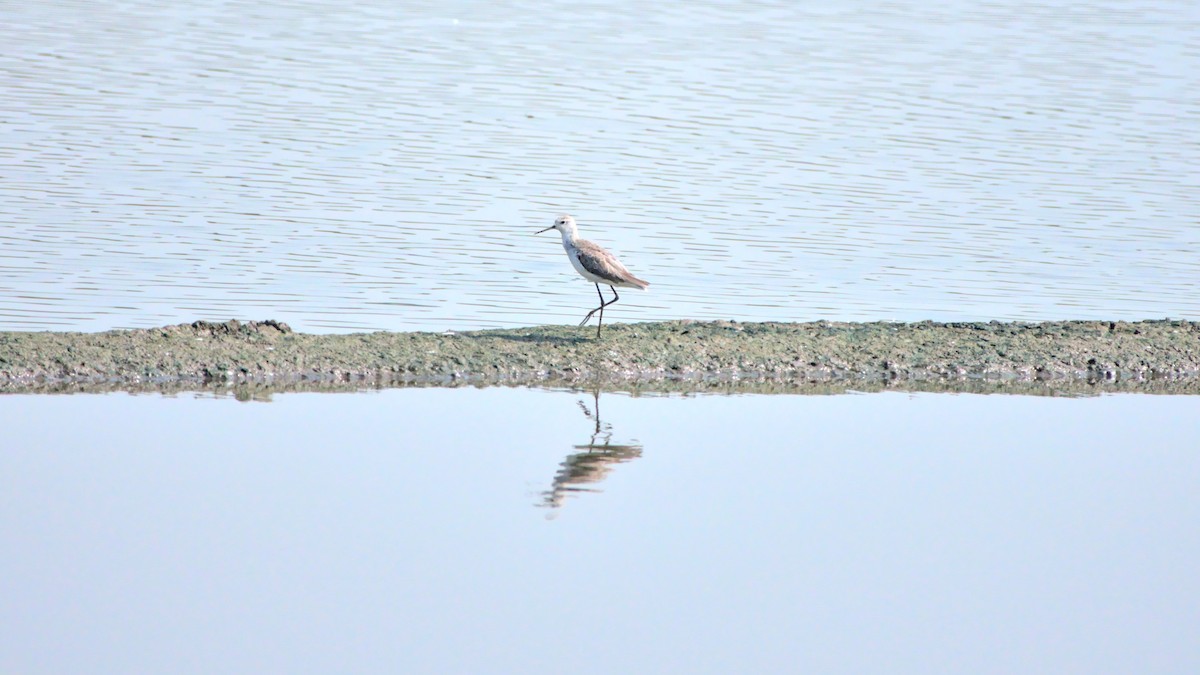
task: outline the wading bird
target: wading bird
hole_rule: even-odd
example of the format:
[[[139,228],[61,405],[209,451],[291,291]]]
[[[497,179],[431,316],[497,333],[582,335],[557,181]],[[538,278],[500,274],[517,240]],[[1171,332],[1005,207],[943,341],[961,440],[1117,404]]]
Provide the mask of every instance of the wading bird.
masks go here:
[[[576,220],[570,215],[562,215],[557,218],[552,226],[539,231],[537,235],[553,229],[561,233],[563,247],[573,267],[581,276],[595,284],[601,305],[590,311],[578,325],[583,326],[596,312],[600,312],[597,328],[597,337],[600,337],[604,308],[618,301],[617,286],[644,290],[649,284],[628,271],[613,254],[595,243],[579,238]],[[608,285],[615,295],[612,300],[606,302],[600,288],[600,284]]]

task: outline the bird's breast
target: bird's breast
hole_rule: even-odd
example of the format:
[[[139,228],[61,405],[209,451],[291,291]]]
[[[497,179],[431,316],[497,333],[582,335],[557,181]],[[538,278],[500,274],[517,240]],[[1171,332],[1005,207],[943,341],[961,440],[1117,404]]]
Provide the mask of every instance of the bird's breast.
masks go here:
[[[579,258],[578,251],[573,247],[566,247],[566,253],[574,269],[584,278],[595,283],[609,283],[608,281],[593,274],[586,270]]]

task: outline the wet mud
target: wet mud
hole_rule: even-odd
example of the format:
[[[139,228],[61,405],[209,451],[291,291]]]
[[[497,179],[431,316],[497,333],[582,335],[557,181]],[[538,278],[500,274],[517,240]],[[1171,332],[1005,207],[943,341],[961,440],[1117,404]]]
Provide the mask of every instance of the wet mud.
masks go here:
[[[54,332],[0,332],[0,392],[143,390],[176,391],[203,389],[273,391],[407,386],[502,385],[675,392],[702,391],[827,392],[883,389],[1065,393],[1116,391],[1200,393],[1200,322],[1161,320],[1133,322],[1109,321],[917,323],[810,323],[668,322],[606,325],[599,340],[592,329],[555,326],[463,332],[320,335],[297,333],[279,321],[197,322],[159,328],[88,333]]]

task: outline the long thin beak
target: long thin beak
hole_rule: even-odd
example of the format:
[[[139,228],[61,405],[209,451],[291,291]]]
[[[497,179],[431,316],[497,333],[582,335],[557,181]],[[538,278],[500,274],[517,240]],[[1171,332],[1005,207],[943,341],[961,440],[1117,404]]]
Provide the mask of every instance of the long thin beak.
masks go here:
[[[536,234],[540,234],[549,230],[554,229],[554,226],[551,226],[535,233]]]

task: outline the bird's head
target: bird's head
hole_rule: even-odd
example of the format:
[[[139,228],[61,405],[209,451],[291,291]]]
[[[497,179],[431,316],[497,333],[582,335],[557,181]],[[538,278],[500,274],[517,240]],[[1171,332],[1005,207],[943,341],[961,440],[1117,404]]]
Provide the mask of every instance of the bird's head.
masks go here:
[[[538,232],[539,234],[553,229],[565,234],[575,232],[577,229],[576,220],[570,215],[563,214],[557,217],[553,225]]]

